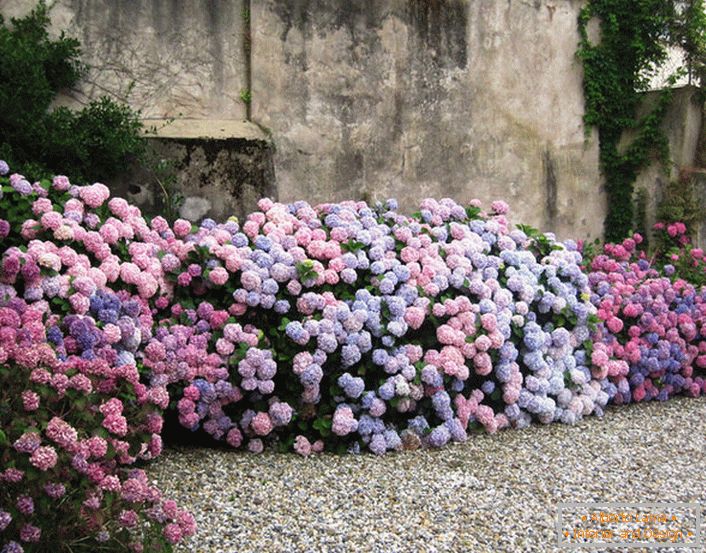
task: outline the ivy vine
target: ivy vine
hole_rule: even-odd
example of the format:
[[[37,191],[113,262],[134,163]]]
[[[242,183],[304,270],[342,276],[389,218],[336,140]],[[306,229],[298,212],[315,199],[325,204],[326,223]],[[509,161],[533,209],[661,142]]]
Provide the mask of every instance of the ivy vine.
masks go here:
[[[655,157],[666,164],[669,156],[667,139],[660,126],[671,99],[672,92],[670,86],[661,91],[656,101],[642,116],[638,116],[651,76],[668,58],[668,47],[677,45],[684,49],[693,69],[703,58],[706,30],[703,0],[680,1],[676,0],[589,0],[580,13],[578,22],[580,37],[578,56],[584,68],[585,126],[588,133],[593,126],[598,129],[600,145],[600,162],[606,185],[608,209],[604,227],[605,240],[615,241],[624,238],[634,227],[634,183],[640,171]],[[589,24],[593,19],[599,22],[600,38],[593,43],[589,36]],[[685,69],[681,68],[670,77],[672,85]],[[623,143],[626,131],[631,131],[633,138],[627,145]]]

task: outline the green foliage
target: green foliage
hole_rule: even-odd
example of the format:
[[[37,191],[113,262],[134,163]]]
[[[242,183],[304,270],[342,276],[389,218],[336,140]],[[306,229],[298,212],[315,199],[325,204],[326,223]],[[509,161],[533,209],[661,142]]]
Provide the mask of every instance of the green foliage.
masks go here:
[[[241,90],[240,94],[240,98],[243,103],[247,105],[251,104],[252,98],[252,94],[250,90]]]
[[[467,206],[465,209],[468,218],[472,220],[480,219],[481,218],[480,214],[482,210],[478,207],[474,206]]]
[[[691,74],[699,76],[703,79],[706,74],[705,70],[706,66],[706,3],[702,0],[689,0],[685,4],[676,25],[671,30],[675,43],[680,45],[685,52],[686,64]]]
[[[318,278],[318,274],[311,260],[306,260],[301,262],[297,262],[296,267],[299,278],[302,282],[307,282],[316,280]]]
[[[542,257],[547,256],[553,251],[563,249],[563,247],[555,243],[552,238],[541,232],[537,229],[529,225],[521,224],[517,224],[517,228],[526,234],[531,241],[529,249]]]
[[[694,247],[691,241],[693,232],[700,218],[701,213],[696,196],[692,176],[685,172],[679,180],[671,182],[665,189],[657,211],[657,227],[654,238],[654,246],[651,253],[656,263],[663,267],[666,263],[671,265],[676,269],[673,278],[682,278],[697,286],[706,286],[706,261],[700,249]],[[686,232],[671,236],[667,229],[675,223],[683,223]]]
[[[605,222],[605,236],[607,241],[617,241],[628,235],[634,220],[633,186],[639,172],[655,155],[664,163],[668,158],[668,144],[660,125],[671,98],[670,88],[662,91],[654,105],[641,118],[637,115],[651,76],[667,60],[667,49],[671,44],[684,47],[690,60],[702,59],[706,42],[706,21],[703,15],[703,0],[693,0],[685,10],[677,0],[590,0],[579,15],[580,40],[578,54],[584,69],[584,90],[586,109],[584,120],[587,130],[594,126],[598,128],[600,140],[600,161],[605,180],[608,202],[608,212]],[[594,43],[589,40],[588,23],[595,18],[600,22],[600,40]],[[635,137],[628,145],[620,145],[626,131],[631,131]],[[672,75],[671,83],[679,76],[678,72]]]
[[[153,181],[158,185],[161,202],[159,214],[162,215],[171,225],[179,216],[179,210],[184,201],[184,197],[179,189],[177,181],[177,171],[174,160],[162,158],[152,149],[148,148],[146,152],[145,161],[144,165]]]
[[[679,222],[684,223],[688,231],[693,230],[699,220],[701,215],[694,188],[693,178],[685,172],[680,179],[669,183],[665,188],[661,200],[657,209],[656,220],[666,223]]]
[[[364,248],[365,244],[356,240],[351,238],[346,242],[342,243],[341,246],[342,251],[356,253]]]
[[[144,150],[144,142],[140,135],[142,125],[136,112],[106,97],[91,102],[83,110],[75,111],[62,107],[51,110],[50,106],[59,91],[76,86],[86,69],[80,62],[80,42],[62,33],[56,40],[50,39],[47,30],[49,24],[48,9],[43,1],[30,14],[20,19],[12,19],[9,26],[0,15],[0,106],[0,159],[5,159],[14,170],[34,179],[61,173],[78,182],[89,180],[105,180],[121,171],[128,160],[141,156]]]
[[[633,227],[634,231],[643,237],[643,242],[640,244],[639,249],[648,251],[650,234],[647,228],[647,215],[648,193],[646,189],[640,188],[635,193],[635,209]]]

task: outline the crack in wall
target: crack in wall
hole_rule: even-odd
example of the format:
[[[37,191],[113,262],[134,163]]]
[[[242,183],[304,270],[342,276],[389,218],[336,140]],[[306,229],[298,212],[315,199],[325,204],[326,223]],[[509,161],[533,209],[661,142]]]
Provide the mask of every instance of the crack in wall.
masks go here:
[[[242,16],[243,22],[243,45],[244,61],[245,83],[245,96],[240,95],[245,105],[247,121],[251,121],[252,113],[252,33],[251,0],[243,0]]]
[[[558,212],[557,199],[558,191],[555,162],[548,148],[544,150],[543,157],[545,193],[546,227],[554,230]]]

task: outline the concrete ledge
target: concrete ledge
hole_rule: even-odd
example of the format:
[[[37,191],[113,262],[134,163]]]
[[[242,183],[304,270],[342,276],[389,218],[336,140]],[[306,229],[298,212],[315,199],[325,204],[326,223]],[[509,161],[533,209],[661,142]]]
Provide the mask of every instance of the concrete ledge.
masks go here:
[[[188,139],[209,139],[213,140],[238,139],[265,141],[269,141],[267,134],[258,126],[248,121],[242,120],[180,119],[143,119],[142,121],[147,131],[145,136],[157,138]]]
[[[257,201],[263,197],[277,198],[273,157],[274,145],[268,134],[251,122],[240,120],[178,119],[144,118],[143,122],[149,150],[155,160],[166,160],[170,162],[166,176],[174,178],[170,183],[172,199],[177,191],[184,200],[178,215],[195,223],[207,216],[221,222],[234,215],[242,219],[257,208]],[[152,161],[142,162],[135,160],[129,168],[108,184],[115,195],[123,197],[138,207],[149,217],[166,212],[173,207],[165,193],[160,180],[165,178],[155,167]]]

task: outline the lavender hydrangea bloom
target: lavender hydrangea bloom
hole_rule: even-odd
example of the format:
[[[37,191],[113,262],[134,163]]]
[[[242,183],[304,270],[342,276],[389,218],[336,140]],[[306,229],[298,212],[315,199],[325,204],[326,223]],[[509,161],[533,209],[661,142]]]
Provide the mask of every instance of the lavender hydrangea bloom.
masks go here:
[[[466,431],[458,418],[454,418],[446,421],[444,425],[448,430],[450,435],[450,439],[456,442],[464,442],[468,438]]]
[[[14,541],[10,541],[4,545],[0,553],[22,553],[24,550],[22,546],[18,543]]]
[[[364,390],[365,383],[363,379],[359,377],[353,377],[350,373],[345,373],[339,377],[337,382],[347,396],[352,399],[360,397]]]
[[[449,430],[446,426],[436,426],[427,437],[428,444],[432,447],[438,448],[446,445],[451,438],[451,434]]]
[[[371,452],[377,455],[382,455],[387,451],[387,446],[385,438],[383,434],[377,433],[372,436],[368,446]]]
[[[429,424],[425,417],[420,415],[409,420],[408,424],[408,428],[414,432],[415,434],[422,435],[429,429]]]

